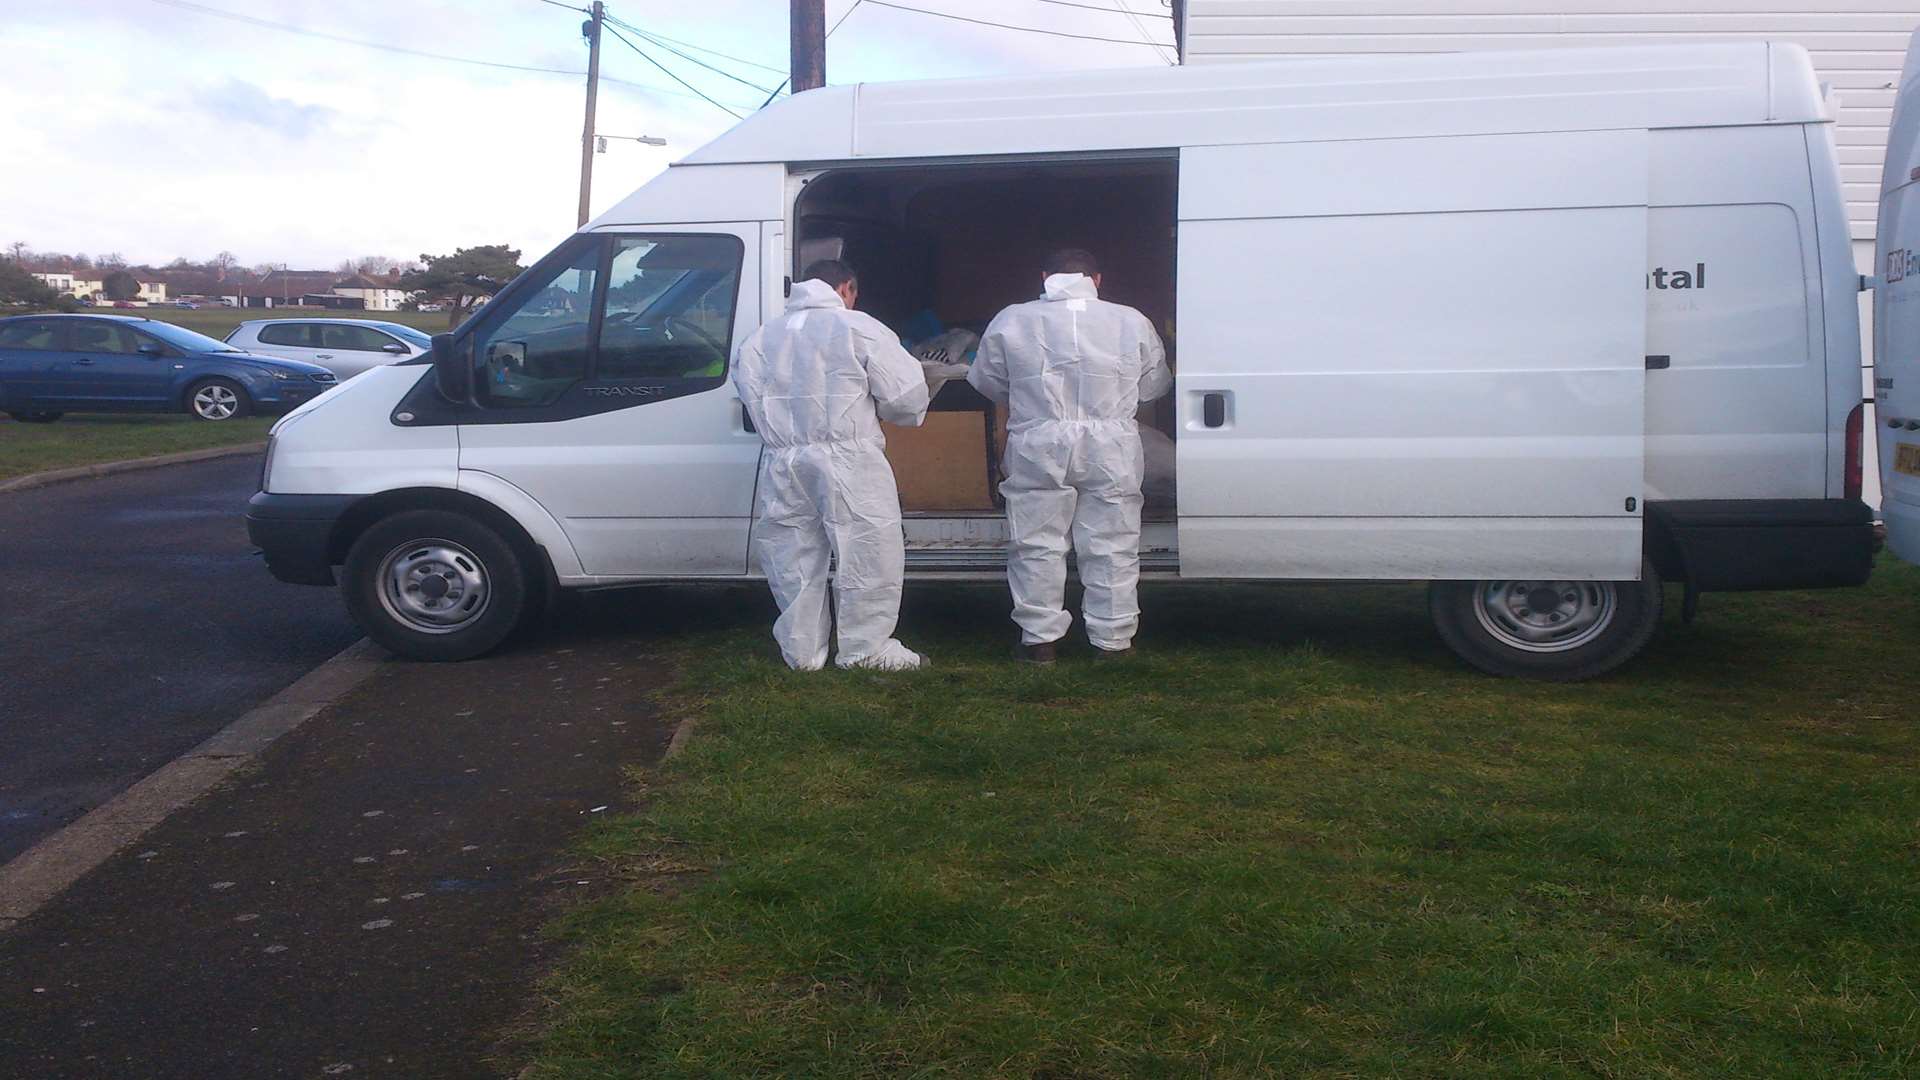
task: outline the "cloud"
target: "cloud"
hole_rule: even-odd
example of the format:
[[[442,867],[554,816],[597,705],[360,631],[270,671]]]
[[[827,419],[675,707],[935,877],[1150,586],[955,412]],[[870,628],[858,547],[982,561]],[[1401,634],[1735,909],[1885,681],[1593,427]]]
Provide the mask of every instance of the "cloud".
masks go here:
[[[230,249],[246,260],[325,266],[375,250],[403,255],[505,241],[535,258],[572,231],[577,196],[585,50],[578,13],[526,0],[197,0],[194,8],[136,0],[91,4],[4,1],[9,70],[0,83],[0,143],[7,158],[33,167],[0,170],[0,244],[18,239],[44,251],[122,251],[131,259],[158,262]],[[914,79],[1159,63],[1151,49],[1015,32],[864,5],[829,43],[830,81]],[[666,137],[664,150],[615,141],[595,159],[592,210],[601,212],[735,122],[679,85],[611,37],[603,45],[599,132]],[[768,0],[703,0],[698,4],[634,5],[614,5],[649,31],[778,69],[786,63],[786,5]],[[1122,16],[1023,0],[908,0],[1007,24],[1129,37],[1133,29]],[[763,96],[628,34],[650,54],[721,101],[751,106]],[[556,74],[463,64],[354,45],[352,40],[561,72]],[[781,74],[695,52],[754,82],[771,87]],[[852,0],[827,0],[829,22],[838,20]],[[153,64],[168,56],[193,56],[194,64]]]
[[[274,132],[292,139],[303,140],[325,132],[340,115],[336,110],[322,105],[302,103],[274,96],[253,83],[230,77],[222,86],[199,88],[193,95],[193,104],[217,122],[244,124]]]

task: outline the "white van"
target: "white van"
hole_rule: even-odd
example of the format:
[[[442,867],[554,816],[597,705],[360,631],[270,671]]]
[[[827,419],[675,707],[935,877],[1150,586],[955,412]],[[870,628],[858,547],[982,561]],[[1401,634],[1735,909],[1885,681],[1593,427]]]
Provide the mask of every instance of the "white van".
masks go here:
[[[1878,278],[1874,304],[1875,393],[1882,489],[1882,511],[1890,549],[1907,562],[1920,563],[1920,32],[1911,41],[1894,111],[1884,170],[1877,233]]]
[[[461,659],[490,650],[552,589],[756,577],[751,539],[760,446],[726,377],[731,352],[781,305],[790,276],[816,256],[842,255],[862,273],[862,306],[908,336],[983,322],[1038,290],[1043,251],[1079,245],[1103,258],[1107,296],[1147,312],[1167,337],[1178,378],[1173,396],[1140,416],[1175,444],[1177,497],[1148,504],[1142,559],[1148,578],[1424,580],[1441,636],[1468,661],[1491,672],[1571,680],[1610,670],[1645,646],[1660,616],[1663,580],[1700,591],[1857,585],[1868,577],[1876,540],[1859,492],[1862,412],[1857,294],[1828,106],[1804,52],[1790,45],[1726,45],[1373,57],[822,88],[762,110],[624,200],[540,261],[421,360],[372,370],[277,424],[248,527],[281,580],[342,585],[353,616],[382,645],[417,658]],[[1007,529],[994,492],[1002,417],[960,381],[941,390],[927,426],[888,434],[903,496],[911,573],[928,578],[998,575]]]

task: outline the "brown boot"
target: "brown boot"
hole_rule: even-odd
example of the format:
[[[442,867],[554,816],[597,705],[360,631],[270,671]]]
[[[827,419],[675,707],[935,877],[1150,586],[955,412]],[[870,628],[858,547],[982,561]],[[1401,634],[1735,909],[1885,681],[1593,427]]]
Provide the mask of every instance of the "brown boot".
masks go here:
[[[1053,665],[1056,661],[1056,644],[1051,642],[1033,644],[1019,644],[1015,650],[1015,659],[1021,662],[1036,665]]]
[[[1117,650],[1108,650],[1096,646],[1093,651],[1093,658],[1096,663],[1103,662],[1123,661],[1131,658],[1134,654],[1134,650],[1130,647]]]

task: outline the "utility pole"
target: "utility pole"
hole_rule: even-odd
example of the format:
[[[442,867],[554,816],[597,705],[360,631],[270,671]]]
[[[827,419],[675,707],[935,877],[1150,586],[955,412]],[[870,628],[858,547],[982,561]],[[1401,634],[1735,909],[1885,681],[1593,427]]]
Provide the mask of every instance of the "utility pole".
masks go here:
[[[793,95],[825,85],[825,0],[791,0],[790,27],[790,86]]]
[[[577,226],[584,226],[588,220],[595,138],[595,118],[602,24],[604,16],[604,5],[601,0],[593,0],[589,20],[582,25],[582,34],[588,39],[590,50],[586,89],[585,119],[582,138],[580,184]]]
[[[1185,59],[1186,6],[1186,0],[1170,0],[1174,32],[1176,39],[1176,49],[1177,57],[1182,64]]]

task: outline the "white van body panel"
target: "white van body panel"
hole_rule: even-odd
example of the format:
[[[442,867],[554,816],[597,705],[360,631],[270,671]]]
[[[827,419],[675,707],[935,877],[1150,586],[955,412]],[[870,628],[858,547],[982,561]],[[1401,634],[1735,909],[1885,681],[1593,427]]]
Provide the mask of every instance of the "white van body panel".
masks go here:
[[[1648,136],[1643,130],[1196,148],[1182,154],[1179,220],[1180,360],[1176,376],[1181,573],[1207,577],[1320,577],[1485,578],[1507,572],[1570,580],[1631,580],[1640,576],[1644,433]],[[1224,423],[1210,427],[1203,416],[1207,396],[1224,397]],[[1537,266],[1542,252],[1567,254],[1550,267]]]
[[[458,476],[458,490],[482,500],[511,517],[548,556],[557,580],[563,583],[577,583],[586,577],[580,558],[567,532],[538,499],[500,477],[473,469],[460,469]]]
[[[1874,323],[1876,424],[1883,497],[1882,508],[1889,548],[1903,560],[1920,564],[1920,32],[1911,41],[1895,107],[1883,177],[1877,240],[1880,283],[1875,295]]]
[[[1804,50],[1788,44],[1739,43],[1627,48],[1350,57],[1157,69],[1071,72],[985,79],[931,80],[823,88],[760,111],[684,159],[687,165],[751,162],[801,163],[880,158],[927,158],[1431,136],[1815,122],[1829,118]]]
[[[274,426],[275,444],[268,490],[276,494],[364,495],[411,487],[457,488],[458,439],[454,428],[403,428],[391,423],[391,413],[400,400],[431,370],[424,365],[380,366],[323,394],[285,416]]]
[[[1648,354],[1668,357],[1669,368],[1647,371],[1647,500],[1807,499],[1839,494],[1838,461],[1829,461],[1829,436],[1845,419],[1829,420],[1823,234],[1840,245],[1825,255],[1851,274],[1843,206],[1816,207],[1808,180],[1808,127],[1751,126],[1734,128],[1663,130],[1651,136],[1647,272]],[[1843,376],[1835,385],[1857,384],[1857,320],[1844,317],[1834,331]],[[1854,282],[1845,278],[1839,294],[1851,305]]]

